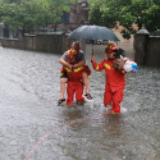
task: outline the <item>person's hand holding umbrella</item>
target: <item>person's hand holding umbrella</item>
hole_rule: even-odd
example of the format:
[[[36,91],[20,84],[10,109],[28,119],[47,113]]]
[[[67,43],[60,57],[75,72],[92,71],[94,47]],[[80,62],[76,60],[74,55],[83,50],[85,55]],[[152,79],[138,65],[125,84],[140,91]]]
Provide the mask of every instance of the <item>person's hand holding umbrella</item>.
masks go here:
[[[91,55],[91,63],[93,63],[97,60],[95,60],[95,56],[93,55]]]

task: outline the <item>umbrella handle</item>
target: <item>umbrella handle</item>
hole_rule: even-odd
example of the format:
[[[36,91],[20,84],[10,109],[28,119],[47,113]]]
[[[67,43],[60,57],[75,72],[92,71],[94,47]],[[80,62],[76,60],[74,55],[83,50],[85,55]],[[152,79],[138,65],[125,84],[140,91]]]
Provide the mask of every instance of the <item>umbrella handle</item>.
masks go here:
[[[92,55],[94,55],[94,52],[92,47]]]
[[[94,55],[94,54],[92,49],[92,54],[90,55]],[[92,64],[92,59],[91,62]]]
[[[92,39],[92,54],[90,55],[94,55],[93,44],[94,43]],[[91,62],[92,64],[92,59]]]
[[[94,46],[94,41],[92,39],[92,55],[94,55],[93,44]]]

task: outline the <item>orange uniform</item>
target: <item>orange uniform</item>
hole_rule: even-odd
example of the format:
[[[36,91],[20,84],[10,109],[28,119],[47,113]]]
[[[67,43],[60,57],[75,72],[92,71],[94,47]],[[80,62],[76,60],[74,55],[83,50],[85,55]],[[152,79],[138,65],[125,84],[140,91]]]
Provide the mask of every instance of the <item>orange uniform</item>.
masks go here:
[[[97,62],[93,62],[92,64],[94,69],[97,71],[103,71],[101,70],[105,69],[106,75],[106,80],[104,96],[104,104],[105,106],[112,103],[112,109],[111,111],[116,113],[120,113],[120,103],[123,99],[123,92],[125,85],[125,73],[127,73],[123,70],[120,70],[120,71],[113,68],[112,66],[115,60],[112,60],[104,59],[101,63],[97,64]]]
[[[68,80],[68,85],[67,90],[68,98],[66,104],[67,105],[71,105],[73,102],[74,93],[76,92],[76,100],[79,101],[84,101],[84,99],[82,95],[83,95],[83,89],[82,76],[82,72],[87,72],[88,76],[92,73],[91,72],[90,68],[87,68],[89,67],[85,65],[83,66],[82,66],[78,68],[70,69],[66,67],[63,67],[61,70],[61,76],[63,76],[63,74],[67,74]]]

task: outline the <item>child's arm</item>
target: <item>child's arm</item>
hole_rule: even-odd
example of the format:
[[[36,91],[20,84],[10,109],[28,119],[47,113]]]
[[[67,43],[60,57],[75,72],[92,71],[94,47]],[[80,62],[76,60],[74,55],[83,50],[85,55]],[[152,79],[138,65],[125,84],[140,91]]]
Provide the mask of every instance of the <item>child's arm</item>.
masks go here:
[[[65,60],[64,59],[60,59],[59,62],[60,63],[64,66],[70,69],[74,68],[73,67],[73,65],[69,63]]]
[[[73,68],[77,68],[82,66],[86,64],[85,63],[84,61],[81,61],[73,65]]]

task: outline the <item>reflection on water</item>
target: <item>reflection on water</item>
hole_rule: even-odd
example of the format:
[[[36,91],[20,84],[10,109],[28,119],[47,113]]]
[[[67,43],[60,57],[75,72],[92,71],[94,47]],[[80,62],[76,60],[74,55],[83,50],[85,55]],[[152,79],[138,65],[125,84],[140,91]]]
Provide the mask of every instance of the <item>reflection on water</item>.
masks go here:
[[[126,75],[126,87],[124,91],[124,98],[122,104],[122,113],[119,115],[106,114],[108,115],[100,115],[106,111],[102,111],[103,95],[105,83],[105,72],[98,73],[92,70],[91,80],[91,92],[93,96],[93,101],[87,102],[82,106],[64,107],[66,106],[59,107],[55,105],[59,97],[59,76],[61,65],[57,62],[61,55],[55,54],[49,54],[11,49],[4,48],[0,55],[0,59],[1,91],[0,89],[1,115],[2,135],[5,135],[4,140],[1,144],[8,151],[4,151],[0,158],[9,159],[7,155],[12,155],[10,158],[15,159],[23,159],[40,138],[55,129],[66,124],[70,125],[61,129],[47,137],[42,142],[30,156],[27,160],[42,160],[46,159],[67,160],[150,160],[159,160],[160,136],[159,137],[160,129],[160,97],[160,68],[139,66],[139,71],[136,75],[130,73]],[[99,62],[106,56],[103,54],[96,54],[97,61]],[[93,118],[87,119],[74,124],[69,123],[84,119],[94,115],[99,115]],[[90,59],[90,55],[87,55],[87,62],[91,68]],[[5,146],[6,142],[12,142],[14,145]],[[14,146],[15,154],[13,154],[13,146]]]

